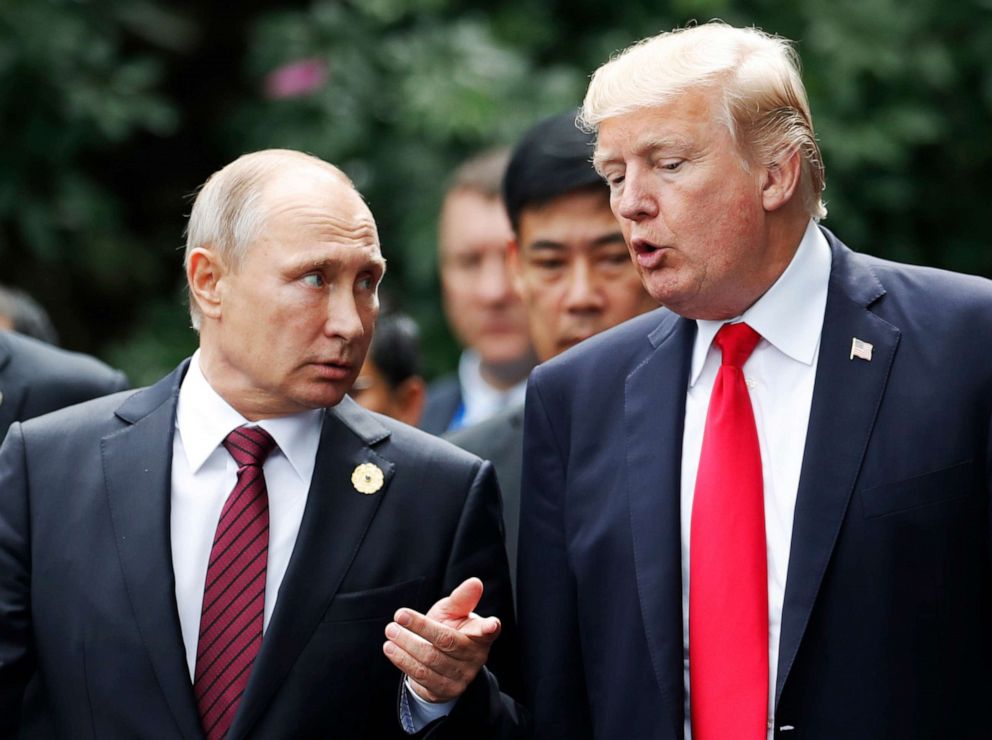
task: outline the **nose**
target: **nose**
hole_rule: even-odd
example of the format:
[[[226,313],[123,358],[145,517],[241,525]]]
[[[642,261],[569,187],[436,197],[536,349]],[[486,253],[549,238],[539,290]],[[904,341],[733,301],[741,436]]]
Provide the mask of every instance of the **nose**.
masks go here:
[[[657,213],[657,200],[651,190],[645,176],[631,166],[627,172],[618,192],[614,192],[611,199],[614,213],[618,218],[637,222],[646,219],[653,218]]]
[[[482,265],[477,288],[479,299],[488,304],[500,304],[511,300],[515,295],[510,278],[509,271],[506,261],[505,253],[488,254]]]
[[[340,338],[348,342],[355,341],[364,337],[366,330],[365,314],[369,312],[361,307],[352,291],[331,291],[327,303],[327,313],[324,324],[324,331],[327,336]],[[373,312],[377,309],[370,307]]]
[[[580,314],[596,313],[603,309],[604,301],[602,293],[599,289],[593,266],[588,259],[578,259],[573,262],[567,278],[568,281],[563,305],[568,312]]]

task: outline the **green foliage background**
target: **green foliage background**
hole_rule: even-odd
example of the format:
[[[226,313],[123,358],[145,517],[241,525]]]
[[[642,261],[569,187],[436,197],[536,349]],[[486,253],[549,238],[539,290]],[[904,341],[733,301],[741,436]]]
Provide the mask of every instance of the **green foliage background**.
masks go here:
[[[125,369],[136,384],[153,380],[196,346],[183,306],[180,248],[190,193],[212,172],[244,151],[277,146],[306,150],[340,165],[354,178],[376,215],[390,268],[386,286],[393,303],[415,315],[424,328],[428,368],[434,374],[450,367],[457,352],[441,318],[434,255],[436,213],[448,171],[480,147],[509,142],[538,118],[578,104],[590,72],[617,50],[640,38],[690,22],[718,17],[735,24],[755,25],[797,41],[827,168],[828,225],[856,249],[892,258],[992,276],[983,204],[992,200],[992,2],[988,0],[692,0],[608,2],[408,0],[220,3],[154,0],[1,0],[0,13],[0,281],[25,287],[49,309],[67,347],[92,352]],[[266,75],[289,62],[322,59],[330,73],[326,84],[307,96],[272,100],[264,94]]]

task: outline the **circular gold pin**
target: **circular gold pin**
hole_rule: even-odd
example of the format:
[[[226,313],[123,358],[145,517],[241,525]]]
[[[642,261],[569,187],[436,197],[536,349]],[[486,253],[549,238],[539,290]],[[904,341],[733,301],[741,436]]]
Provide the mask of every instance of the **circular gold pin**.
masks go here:
[[[367,495],[377,493],[381,488],[384,481],[384,476],[382,471],[377,465],[370,463],[364,463],[357,466],[353,472],[351,480],[356,490],[361,493]]]

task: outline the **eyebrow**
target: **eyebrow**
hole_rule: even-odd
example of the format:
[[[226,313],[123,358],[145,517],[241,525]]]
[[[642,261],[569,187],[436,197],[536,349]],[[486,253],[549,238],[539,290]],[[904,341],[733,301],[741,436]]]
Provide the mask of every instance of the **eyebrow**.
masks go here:
[[[539,239],[526,245],[526,248],[531,251],[552,251],[556,252],[565,251],[567,248],[563,243],[547,239]],[[606,246],[610,246],[620,242],[624,242],[623,234],[619,231],[615,231],[598,237],[592,240],[590,244],[593,249],[597,249]]]
[[[684,137],[675,135],[660,135],[658,136],[647,136],[637,143],[633,153],[637,156],[642,156],[662,150],[674,150],[683,152],[691,148],[689,140]],[[622,161],[620,156],[608,150],[604,152],[597,149],[593,156],[593,165],[597,172],[602,173],[604,167],[609,164]]]

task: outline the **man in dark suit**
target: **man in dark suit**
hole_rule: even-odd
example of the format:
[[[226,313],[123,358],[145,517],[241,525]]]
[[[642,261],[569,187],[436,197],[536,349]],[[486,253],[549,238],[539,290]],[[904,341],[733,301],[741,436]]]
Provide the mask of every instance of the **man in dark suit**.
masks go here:
[[[509,271],[526,310],[530,337],[539,361],[546,361],[593,335],[658,306],[646,292],[628,255],[621,231],[609,205],[609,190],[591,164],[595,137],[577,128],[575,109],[544,119],[527,131],[515,147],[503,180],[503,198],[514,234],[507,248]],[[478,424],[451,433],[445,438],[493,463],[501,487],[507,550],[512,576],[516,567],[517,553],[524,409],[522,402]]]
[[[571,738],[892,740],[989,737],[988,698],[992,689],[992,581],[989,510],[992,402],[992,286],[987,280],[897,264],[854,253],[815,222],[822,217],[823,170],[798,69],[787,42],[758,31],[713,23],[645,40],[596,71],[585,99],[582,118],[599,132],[594,162],[611,186],[611,202],[648,291],[666,307],[602,334],[533,371],[527,396],[518,590],[526,684],[538,736]]]
[[[498,495],[491,466],[419,431],[364,410],[345,397],[367,350],[378,308],[377,287],[385,266],[371,214],[349,181],[338,169],[301,153],[273,150],[244,156],[214,175],[200,191],[190,217],[185,263],[194,323],[201,343],[193,357],[153,387],[90,402],[10,428],[0,460],[0,734],[16,733],[23,686],[37,676],[42,717],[56,737],[269,738],[349,737],[500,737],[511,731],[512,702],[503,703],[494,674],[513,682],[512,651],[488,658],[493,640],[513,648],[512,603],[498,516]]]
[[[463,348],[457,371],[434,380],[429,386],[426,403],[419,426],[435,435],[477,423],[510,406],[523,402],[527,376],[534,363],[523,306],[511,283],[505,259],[510,227],[500,195],[501,181],[510,154],[506,148],[481,152],[463,163],[453,174],[445,192],[438,223],[438,265],[445,316],[453,333]]]
[[[0,330],[0,442],[4,437],[9,427],[13,422],[32,418],[80,402],[126,389],[128,385],[126,377],[120,372],[89,356],[60,349],[38,340],[12,332]]]

